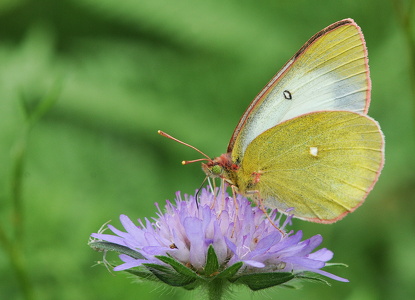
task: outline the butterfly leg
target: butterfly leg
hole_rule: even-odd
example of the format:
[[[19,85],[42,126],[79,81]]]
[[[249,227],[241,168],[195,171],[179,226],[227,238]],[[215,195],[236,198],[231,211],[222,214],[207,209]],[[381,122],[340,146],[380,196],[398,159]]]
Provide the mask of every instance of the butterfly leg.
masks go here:
[[[273,226],[284,236],[287,234],[277,226],[276,226],[274,222],[271,218],[263,203],[263,199],[260,195],[260,192],[257,190],[251,190],[253,191],[249,191],[246,193],[252,194],[256,194],[256,197],[254,197],[255,201],[257,206],[262,210],[266,217]]]
[[[234,201],[235,210],[234,219],[234,223],[232,231],[231,237],[233,237],[235,230],[237,222],[237,218],[239,214],[239,206],[236,199],[237,187],[235,185],[231,185],[233,201]]]
[[[212,179],[213,185],[212,187],[211,185],[212,192],[214,195],[214,199],[210,207],[212,210],[215,206],[217,197],[216,188],[216,183],[215,179]],[[221,189],[222,191],[224,187],[223,185],[223,181],[222,179],[221,185]],[[211,181],[208,178],[209,182]]]
[[[259,207],[264,213],[271,224],[272,224],[284,237],[286,233],[277,226],[276,226],[274,222],[270,217],[264,205],[263,204],[263,199],[261,198],[260,197],[258,201]]]

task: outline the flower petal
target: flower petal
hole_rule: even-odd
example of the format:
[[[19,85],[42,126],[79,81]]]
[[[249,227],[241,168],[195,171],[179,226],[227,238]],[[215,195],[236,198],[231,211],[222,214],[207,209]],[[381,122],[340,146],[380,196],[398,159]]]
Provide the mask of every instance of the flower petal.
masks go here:
[[[194,268],[199,269],[203,267],[205,263],[206,259],[206,253],[207,249],[204,244],[204,235],[202,229],[202,221],[199,219],[193,217],[189,217],[184,219],[184,227],[188,238],[190,243],[190,263]]]
[[[154,256],[169,256],[185,267],[192,266],[190,272],[199,276],[204,276],[204,270],[208,248],[212,245],[218,259],[219,269],[226,270],[235,266],[239,267],[233,272],[229,272],[233,277],[237,271],[239,275],[269,272],[293,272],[294,274],[309,271],[340,281],[348,281],[342,278],[320,269],[333,257],[333,252],[325,248],[314,251],[322,242],[322,238],[319,234],[303,241],[303,231],[291,232],[286,233],[285,228],[292,220],[292,216],[287,216],[284,223],[274,210],[269,216],[277,217],[273,224],[259,207],[251,206],[249,200],[239,195],[234,199],[225,192],[219,190],[214,193],[203,189],[199,195],[199,206],[195,197],[186,195],[182,198],[178,192],[174,204],[167,200],[164,211],[156,204],[157,210],[156,217],[137,220],[139,226],[135,225],[127,215],[121,215],[120,220],[125,231],[121,231],[111,225],[107,226],[114,234],[93,233],[93,238],[128,247],[140,253],[145,259],[136,259],[124,254],[119,256],[123,263],[113,269],[117,271],[140,266],[144,263],[160,264],[164,267],[170,267]],[[96,244],[91,243],[91,247],[100,250]],[[282,223],[279,229],[274,227]]]

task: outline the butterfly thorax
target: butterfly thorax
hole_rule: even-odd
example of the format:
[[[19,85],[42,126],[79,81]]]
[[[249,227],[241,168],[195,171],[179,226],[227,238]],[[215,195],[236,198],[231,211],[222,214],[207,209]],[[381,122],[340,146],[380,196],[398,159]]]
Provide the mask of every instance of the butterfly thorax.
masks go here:
[[[224,180],[231,185],[237,185],[237,178],[236,173],[239,168],[239,166],[232,161],[231,157],[231,153],[227,153],[213,159],[207,163],[202,163],[202,168],[208,177],[213,178],[220,178]]]

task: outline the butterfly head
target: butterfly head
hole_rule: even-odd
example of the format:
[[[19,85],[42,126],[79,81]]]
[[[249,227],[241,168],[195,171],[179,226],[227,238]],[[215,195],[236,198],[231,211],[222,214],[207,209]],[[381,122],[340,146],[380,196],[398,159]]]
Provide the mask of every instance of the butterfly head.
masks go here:
[[[231,157],[231,153],[227,153],[213,159],[195,147],[179,140],[164,132],[159,130],[158,133],[163,136],[173,140],[193,149],[202,154],[205,158],[198,159],[187,161],[182,161],[183,166],[184,165],[196,162],[207,161],[202,163],[202,168],[206,175],[211,178],[220,178],[232,185],[235,185],[236,179],[235,173],[239,169],[239,165],[233,162]]]
[[[221,177],[222,173],[223,175],[224,170],[222,166],[216,163],[213,160],[207,163],[202,163],[202,168],[205,173],[208,177],[213,178]]]
[[[202,163],[202,168],[206,175],[211,178],[219,178],[223,179],[229,183],[234,185],[232,173],[233,174],[239,167],[231,161],[231,153],[226,153],[209,161],[206,163]]]

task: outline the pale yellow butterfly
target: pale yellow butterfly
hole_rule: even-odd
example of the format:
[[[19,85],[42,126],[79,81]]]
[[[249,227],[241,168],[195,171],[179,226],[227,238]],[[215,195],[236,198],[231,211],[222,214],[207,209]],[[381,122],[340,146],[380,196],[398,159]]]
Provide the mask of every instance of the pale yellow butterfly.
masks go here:
[[[284,66],[263,89],[252,102],[240,120],[232,136],[226,153],[212,160],[204,154],[209,162],[201,164],[207,176],[223,178],[237,192],[255,199],[257,203],[289,213],[300,219],[321,223],[331,223],[340,219],[360,206],[372,189],[378,178],[384,163],[384,137],[377,122],[366,115],[369,107],[371,86],[366,46],[360,27],[351,19],[345,19],[331,25],[314,35]],[[173,138],[162,132],[158,132],[162,135]]]

